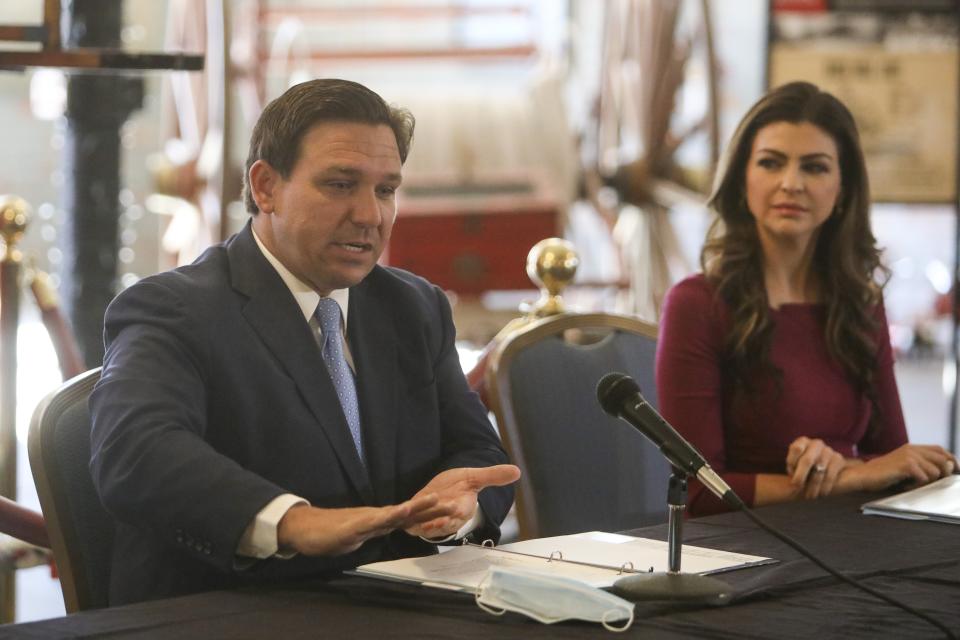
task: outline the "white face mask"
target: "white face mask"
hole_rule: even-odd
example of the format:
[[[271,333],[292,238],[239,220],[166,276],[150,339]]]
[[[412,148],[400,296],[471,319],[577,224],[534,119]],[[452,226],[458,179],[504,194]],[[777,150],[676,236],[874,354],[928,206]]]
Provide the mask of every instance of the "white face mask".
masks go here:
[[[507,610],[523,614],[545,624],[571,619],[577,619],[600,623],[609,631],[625,631],[633,622],[634,604],[607,592],[572,579],[544,574],[532,571],[501,567],[491,567],[479,586],[476,595],[477,605],[495,615],[501,615]],[[609,623],[627,620],[623,626],[614,627]]]

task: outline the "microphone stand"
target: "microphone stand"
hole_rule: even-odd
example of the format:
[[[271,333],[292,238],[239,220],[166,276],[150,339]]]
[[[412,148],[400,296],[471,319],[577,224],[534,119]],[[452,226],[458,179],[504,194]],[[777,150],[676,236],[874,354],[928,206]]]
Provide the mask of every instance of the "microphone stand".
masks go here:
[[[629,600],[636,601],[659,600],[670,600],[719,605],[728,604],[732,594],[732,587],[721,581],[707,576],[681,573],[681,562],[683,515],[686,507],[687,495],[687,474],[673,466],[673,471],[669,482],[667,500],[669,509],[668,530],[668,571],[636,574],[618,580],[613,586],[613,592]]]

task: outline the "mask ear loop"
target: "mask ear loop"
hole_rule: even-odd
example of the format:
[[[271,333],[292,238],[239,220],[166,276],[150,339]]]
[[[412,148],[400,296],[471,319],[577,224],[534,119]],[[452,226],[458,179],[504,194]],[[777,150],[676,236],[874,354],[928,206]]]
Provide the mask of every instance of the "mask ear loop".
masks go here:
[[[505,615],[506,609],[497,609],[480,601],[481,595],[484,587],[489,577],[486,577],[478,586],[474,594],[477,606],[488,613],[497,616]]]
[[[490,614],[497,616],[501,616],[506,613],[506,609],[496,609],[480,601],[481,595],[479,589],[475,594],[475,601],[478,607]]]
[[[624,625],[620,627],[616,627],[608,622],[608,617],[619,612],[615,609],[611,609],[605,612],[601,621],[602,626],[607,630],[613,632],[624,632],[631,627],[634,617],[634,609],[631,608],[629,617]]]

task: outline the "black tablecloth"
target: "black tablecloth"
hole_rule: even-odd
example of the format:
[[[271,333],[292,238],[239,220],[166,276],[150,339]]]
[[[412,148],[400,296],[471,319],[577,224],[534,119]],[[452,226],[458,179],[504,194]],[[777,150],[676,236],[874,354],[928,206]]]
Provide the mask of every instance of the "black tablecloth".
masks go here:
[[[470,595],[345,575],[331,580],[266,589],[216,592],[83,613],[34,623],[0,626],[0,638],[63,638],[101,636],[124,638],[400,638],[543,638],[610,637],[599,625],[577,622],[543,625],[511,612],[499,618],[479,610]],[[779,563],[719,574],[737,592],[732,604],[720,608],[665,603],[637,605],[634,626],[623,636],[666,638],[935,638],[944,634],[927,623],[834,579],[789,547],[758,528],[742,514],[726,514],[686,522],[684,529],[684,543],[775,558]],[[758,515],[792,536],[836,568],[939,619],[950,628],[960,631],[960,526],[939,523],[910,521],[859,514],[859,505],[877,496],[861,494],[757,509]],[[633,535],[666,539],[665,525],[633,531]]]

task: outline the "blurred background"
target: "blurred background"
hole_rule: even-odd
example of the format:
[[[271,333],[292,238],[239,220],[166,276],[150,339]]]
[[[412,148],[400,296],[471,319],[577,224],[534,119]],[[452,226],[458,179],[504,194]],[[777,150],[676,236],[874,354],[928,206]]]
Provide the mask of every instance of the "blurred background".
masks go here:
[[[6,252],[20,251],[19,283],[4,294],[18,300],[14,334],[4,333],[3,352],[16,351],[15,447],[16,502],[39,510],[25,451],[29,419],[38,402],[71,371],[100,365],[102,307],[116,292],[147,275],[192,261],[203,248],[240,229],[248,217],[238,199],[249,131],[263,105],[293,83],[316,77],[345,77],[368,85],[388,101],[409,108],[418,120],[393,239],[383,261],[422,274],[450,291],[465,370],[471,370],[485,345],[539,293],[524,271],[528,250],[542,238],[563,237],[575,244],[582,264],[564,297],[571,311],[612,310],[656,321],[662,296],[672,283],[698,269],[699,250],[711,218],[702,204],[718,154],[739,118],[768,86],[803,77],[834,91],[852,107],[862,130],[874,193],[873,226],[892,273],[885,295],[910,440],[955,447],[952,405],[955,383],[953,287],[957,252],[957,4],[952,0],[914,2],[795,0],[80,0],[18,0],[0,5],[0,114],[6,151],[0,157],[0,193],[15,194],[30,205],[24,233],[10,237]],[[5,539],[5,566],[37,564],[16,571],[16,621],[63,615],[63,601],[50,567]],[[176,52],[194,56],[127,64],[103,59],[72,69],[15,28],[44,25],[52,5],[60,15],[64,47],[110,47],[132,52]],[[170,70],[190,59],[203,60],[204,71]]]

